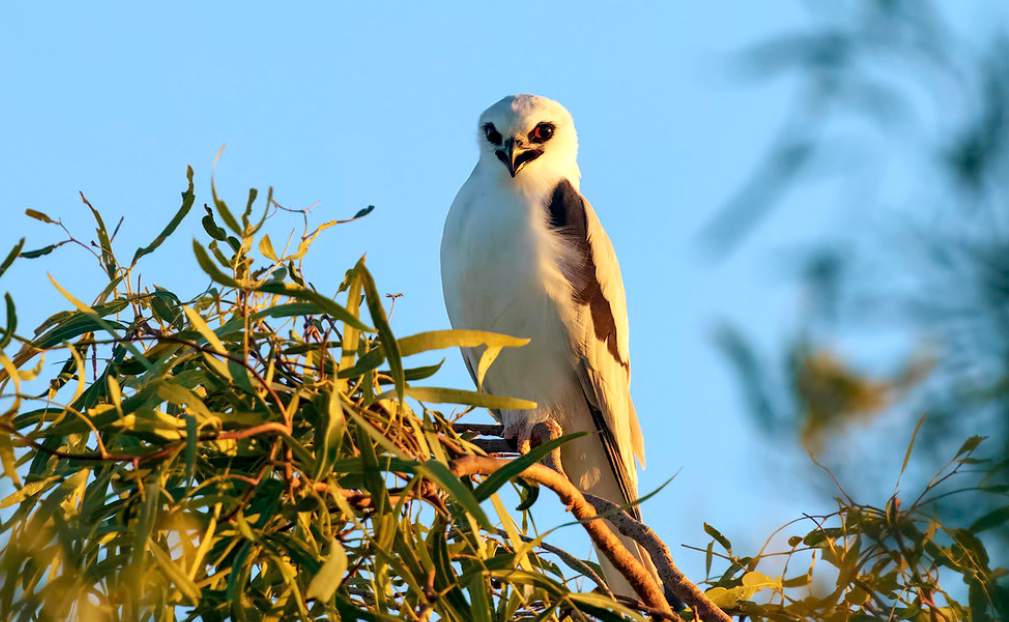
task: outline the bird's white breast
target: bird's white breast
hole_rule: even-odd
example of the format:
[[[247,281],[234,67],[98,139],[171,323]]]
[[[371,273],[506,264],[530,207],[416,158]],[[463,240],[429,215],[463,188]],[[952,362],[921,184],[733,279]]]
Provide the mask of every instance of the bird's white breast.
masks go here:
[[[482,175],[479,166],[456,197],[447,219],[442,244],[443,287],[450,318],[454,327],[488,330],[531,339],[530,344],[522,348],[504,350],[484,379],[487,389],[494,393],[535,400],[541,406],[537,413],[523,413],[538,418],[565,403],[580,389],[574,372],[576,361],[568,328],[574,313],[570,286],[561,271],[564,249],[547,228],[547,204],[555,183],[502,184],[495,177]]]

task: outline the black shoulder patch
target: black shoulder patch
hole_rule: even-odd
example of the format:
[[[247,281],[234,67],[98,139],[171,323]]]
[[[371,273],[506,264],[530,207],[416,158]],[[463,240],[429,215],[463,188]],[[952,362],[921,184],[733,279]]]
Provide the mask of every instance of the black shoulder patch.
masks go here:
[[[573,287],[575,303],[589,306],[596,338],[606,343],[609,353],[622,365],[627,367],[630,363],[622,359],[619,350],[615,320],[609,302],[605,297],[596,276],[596,267],[588,237],[586,209],[582,198],[568,180],[562,180],[555,189],[547,207],[549,215],[549,225],[561,238],[575,250],[580,261],[575,265],[565,267],[565,273]]]

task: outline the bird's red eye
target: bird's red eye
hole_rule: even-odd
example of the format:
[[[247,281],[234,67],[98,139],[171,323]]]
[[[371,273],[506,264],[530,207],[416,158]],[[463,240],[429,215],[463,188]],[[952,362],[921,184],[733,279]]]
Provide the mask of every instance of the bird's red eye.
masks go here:
[[[555,127],[551,124],[546,122],[542,122],[535,126],[532,131],[529,132],[528,137],[531,142],[536,143],[543,143],[549,140],[553,136]]]

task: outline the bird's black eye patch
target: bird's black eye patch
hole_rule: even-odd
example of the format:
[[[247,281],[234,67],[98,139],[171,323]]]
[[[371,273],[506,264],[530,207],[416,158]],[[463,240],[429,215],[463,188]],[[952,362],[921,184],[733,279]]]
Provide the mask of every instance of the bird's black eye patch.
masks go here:
[[[486,123],[483,127],[486,139],[492,144],[499,147],[502,143],[502,136],[496,129],[493,123]]]
[[[528,138],[532,143],[541,144],[551,139],[554,134],[555,127],[552,123],[546,122],[541,122],[534,127],[528,134]]]

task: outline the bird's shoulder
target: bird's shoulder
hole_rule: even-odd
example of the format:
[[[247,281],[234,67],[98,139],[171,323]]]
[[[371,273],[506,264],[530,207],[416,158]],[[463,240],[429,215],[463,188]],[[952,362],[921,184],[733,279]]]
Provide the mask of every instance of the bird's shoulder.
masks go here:
[[[584,306],[594,329],[594,338],[606,344],[609,354],[623,366],[629,367],[629,333],[627,323],[626,298],[618,260],[611,241],[591,204],[569,180],[564,179],[559,182],[551,193],[546,203],[548,227],[572,250],[573,261],[567,262],[564,271],[571,285],[575,302]]]

